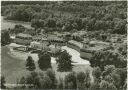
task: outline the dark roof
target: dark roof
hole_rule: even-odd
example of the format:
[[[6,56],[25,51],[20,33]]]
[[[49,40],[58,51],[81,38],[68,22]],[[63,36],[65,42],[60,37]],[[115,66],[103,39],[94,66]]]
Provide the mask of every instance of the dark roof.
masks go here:
[[[104,50],[108,48],[108,46],[102,45],[96,45],[92,47],[90,46],[89,45],[86,49],[85,47],[81,48],[82,51],[89,52],[95,51]]]

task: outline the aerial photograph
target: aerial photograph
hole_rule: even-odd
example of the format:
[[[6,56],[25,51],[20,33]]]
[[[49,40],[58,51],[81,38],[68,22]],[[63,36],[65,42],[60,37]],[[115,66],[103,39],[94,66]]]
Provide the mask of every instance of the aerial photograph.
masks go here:
[[[22,90],[41,90],[45,89],[56,90],[120,90],[127,90],[127,24],[127,1],[103,1],[98,0],[90,1],[62,1],[47,1],[15,1],[8,0],[10,1],[1,1],[1,59],[1,64],[0,62],[1,70],[1,84],[0,89]]]

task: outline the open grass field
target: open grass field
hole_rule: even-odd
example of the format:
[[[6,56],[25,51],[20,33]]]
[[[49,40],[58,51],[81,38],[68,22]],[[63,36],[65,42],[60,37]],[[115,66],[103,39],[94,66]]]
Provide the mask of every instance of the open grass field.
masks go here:
[[[29,74],[29,70],[28,72],[25,68],[25,60],[24,60],[17,58],[13,57],[10,55],[10,51],[8,47],[7,46],[3,46],[5,47],[2,47],[1,52],[1,67],[2,75],[4,75],[6,79],[6,83],[7,83],[11,84],[16,83],[17,79],[19,79],[23,76],[27,76],[25,75]],[[92,70],[92,68],[88,65],[78,64],[73,67],[73,71],[78,72],[83,71],[84,73],[87,69]],[[62,78],[66,76],[64,75],[66,75],[70,72],[58,72],[57,70],[57,66],[56,64],[52,64],[52,69],[55,71],[56,75],[57,78],[61,77]],[[39,70],[38,65],[36,61],[36,70],[37,72],[41,70],[40,69]]]
[[[16,82],[16,78],[18,78],[22,75],[26,73],[25,68],[25,61],[21,60],[17,59],[19,58],[14,58],[9,55],[9,48],[8,48],[5,46],[6,47],[2,47],[1,50],[1,69],[2,75],[4,75],[6,79],[6,82],[9,83],[15,83]]]

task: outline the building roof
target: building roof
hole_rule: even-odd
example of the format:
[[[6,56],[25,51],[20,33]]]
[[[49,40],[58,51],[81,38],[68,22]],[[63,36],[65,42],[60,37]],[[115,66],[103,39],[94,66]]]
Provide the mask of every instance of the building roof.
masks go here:
[[[100,46],[96,46],[94,47],[90,47],[85,50],[87,50],[96,51],[104,49],[105,47]]]
[[[33,37],[31,35],[27,34],[20,33],[16,36],[23,37]]]
[[[71,41],[67,41],[71,44],[73,44],[81,48],[83,47],[83,44],[80,42],[78,42],[74,40],[69,40]]]
[[[90,51],[88,52],[93,51],[103,50],[106,49],[109,45],[109,43],[100,41],[90,41],[88,46],[88,43],[87,46],[89,47],[86,48],[84,47],[80,50],[85,51]],[[90,47],[90,45],[91,45],[91,46]],[[92,45],[93,45],[93,46],[92,47]]]
[[[59,52],[61,49],[62,48],[56,47],[54,46],[56,45],[50,45],[49,48],[50,48],[50,52],[53,53]]]
[[[77,31],[79,32],[75,32],[71,35],[76,36],[83,36],[87,34],[87,32],[85,31]]]
[[[90,41],[89,44],[100,45],[109,45],[109,43],[100,41]]]
[[[27,46],[16,44],[17,43],[12,43],[8,46],[13,47],[24,47],[22,46],[26,47]]]
[[[31,37],[35,40],[46,40],[48,39],[44,38],[44,36],[40,35],[36,36],[38,35]]]
[[[55,36],[50,36],[46,39],[51,40],[63,41],[63,39]]]
[[[85,48],[81,48],[82,51],[89,52],[102,50],[106,49],[108,47],[102,46],[97,46],[99,45],[91,47]]]
[[[36,41],[32,41],[31,44],[41,44],[41,43]]]
[[[31,40],[25,39],[15,38],[14,41],[15,43],[28,45],[31,43]]]

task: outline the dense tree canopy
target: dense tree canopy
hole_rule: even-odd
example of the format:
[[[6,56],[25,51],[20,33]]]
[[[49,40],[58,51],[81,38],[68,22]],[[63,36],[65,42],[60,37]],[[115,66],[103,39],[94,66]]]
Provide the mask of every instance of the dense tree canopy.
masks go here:
[[[56,60],[58,65],[58,71],[62,71],[60,72],[67,71],[71,71],[72,70],[72,66],[71,61],[72,63],[71,59],[71,55],[69,55],[69,52],[68,54],[66,50],[62,52],[61,53]]]
[[[42,2],[35,2],[39,4],[36,4],[33,2],[9,2],[3,1],[2,4],[2,15],[6,16],[7,19],[23,21],[29,22],[32,21],[32,26],[35,26],[39,28],[45,26],[49,27],[50,29],[52,27],[56,28],[58,27],[62,29],[62,26],[64,26],[64,30],[66,31],[70,31],[73,29],[79,30],[83,29],[91,31],[97,30],[96,31],[102,30],[107,31],[109,31],[110,33],[125,34],[127,30],[126,26],[127,10],[127,5],[125,1],[117,1],[119,2],[113,1],[109,2],[97,1],[92,1],[94,2],[88,1],[76,2],[72,1],[68,2],[69,1],[59,2],[46,2],[48,1]],[[110,31],[108,30],[113,29]],[[37,24],[38,22],[38,26]]]
[[[41,52],[40,54],[39,52],[39,56],[38,54],[39,58],[38,63],[39,67],[41,70],[45,70],[49,68],[51,68],[51,58],[49,54],[50,53],[45,52]]]
[[[127,62],[124,58],[123,59],[119,53],[111,51],[97,51],[96,53],[95,51],[90,61],[92,67],[97,67],[98,66],[102,69],[100,70],[104,70],[104,66],[109,65],[115,65],[115,67],[119,67],[120,68],[121,67],[122,68],[127,66]]]

